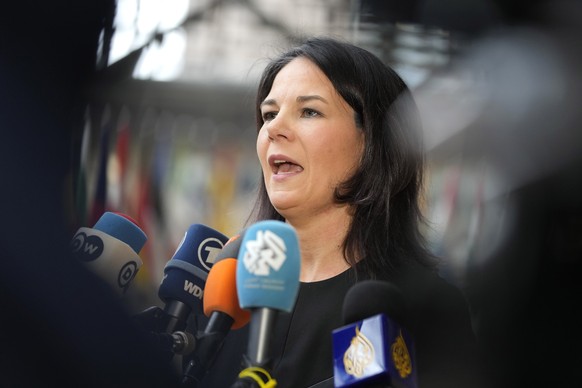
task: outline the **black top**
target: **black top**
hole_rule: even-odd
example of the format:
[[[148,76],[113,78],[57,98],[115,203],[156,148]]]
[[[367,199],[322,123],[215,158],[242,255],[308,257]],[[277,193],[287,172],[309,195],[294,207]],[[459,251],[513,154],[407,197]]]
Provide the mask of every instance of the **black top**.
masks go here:
[[[425,270],[417,269],[395,276],[385,276],[379,278],[392,282],[402,290],[409,308],[410,329],[415,341],[419,387],[464,386],[477,386],[476,381],[469,381],[465,379],[475,379],[475,340],[472,331],[468,306],[461,292],[436,275]],[[356,281],[355,271],[348,270],[330,279],[309,283],[301,283],[294,310],[290,313],[282,313],[277,317],[272,345],[272,375],[277,381],[277,388],[295,388],[308,387],[333,377],[332,342],[332,331],[343,326],[342,309],[344,298],[349,289]],[[230,332],[219,357],[199,388],[230,387],[240,370],[241,355],[246,352],[248,332],[248,327]],[[364,274],[358,274],[357,280],[368,279]]]
[[[277,387],[308,387],[333,376],[332,341],[332,331],[342,326],[342,308],[344,297],[350,287],[355,281],[353,271],[347,271],[335,277],[321,281],[309,283],[301,283],[293,312],[281,314],[276,325],[275,337],[273,341],[273,352],[274,360],[272,373],[277,381]]]

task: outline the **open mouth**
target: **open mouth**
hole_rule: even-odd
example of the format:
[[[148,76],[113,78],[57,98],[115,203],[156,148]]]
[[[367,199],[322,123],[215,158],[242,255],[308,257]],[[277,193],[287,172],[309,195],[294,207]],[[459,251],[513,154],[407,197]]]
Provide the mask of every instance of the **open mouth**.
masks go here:
[[[272,170],[275,175],[297,173],[303,171],[303,167],[293,162],[283,159],[272,159],[270,163]]]

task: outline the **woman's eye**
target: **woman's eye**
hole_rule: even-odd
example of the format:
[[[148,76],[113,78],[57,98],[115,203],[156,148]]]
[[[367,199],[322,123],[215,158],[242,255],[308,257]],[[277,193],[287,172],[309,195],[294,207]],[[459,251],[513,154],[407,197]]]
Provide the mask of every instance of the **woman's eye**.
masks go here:
[[[312,109],[306,108],[304,110],[303,108],[302,116],[305,117],[316,117],[320,115],[321,114],[317,111]]]
[[[270,121],[274,119],[276,116],[276,112],[265,112],[262,114],[262,118],[264,122]]]

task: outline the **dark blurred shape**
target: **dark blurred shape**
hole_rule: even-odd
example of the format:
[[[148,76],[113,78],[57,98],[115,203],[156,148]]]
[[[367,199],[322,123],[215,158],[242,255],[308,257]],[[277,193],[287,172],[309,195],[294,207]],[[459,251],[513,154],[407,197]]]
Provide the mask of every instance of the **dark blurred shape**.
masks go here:
[[[476,331],[486,355],[487,370],[496,387],[519,387],[542,386],[565,387],[580,385],[582,356],[578,350],[582,347],[582,311],[579,296],[582,291],[582,133],[579,126],[582,119],[579,103],[582,92],[582,78],[579,70],[582,64],[581,37],[582,6],[575,2],[555,2],[545,9],[546,18],[544,24],[534,24],[497,37],[502,49],[496,57],[490,49],[475,62],[490,61],[491,86],[494,90],[487,113],[475,127],[476,132],[466,146],[474,147],[472,153],[490,162],[505,183],[497,196],[489,199],[485,206],[500,210],[492,223],[500,232],[502,226],[508,225],[502,244],[488,258],[470,269],[468,279],[468,295],[472,305]],[[488,248],[482,244],[480,250]]]
[[[428,28],[437,28],[449,31],[473,36],[481,34],[492,28],[531,22],[537,22],[543,17],[540,11],[542,6],[550,2],[549,0],[534,0],[530,1],[516,0],[419,0],[410,1],[389,0],[361,0],[360,4],[361,20],[373,23],[399,23],[423,25]]]
[[[472,58],[471,72],[486,79],[486,87],[472,90],[484,103],[476,121],[435,149],[432,156],[444,160],[459,156],[462,161],[458,167],[470,171],[472,164],[484,164],[500,181],[499,186],[473,210],[486,214],[478,219],[479,231],[489,231],[475,238],[479,241],[467,250],[467,240],[458,241],[454,248],[467,252],[468,270],[465,290],[471,305],[475,330],[485,359],[486,373],[492,387],[508,388],[539,386],[565,387],[578,386],[581,380],[582,310],[579,298],[582,288],[582,143],[580,99],[582,95],[582,51],[579,43],[582,36],[582,6],[578,1],[519,0],[384,1],[362,0],[361,19],[373,23],[410,23],[449,31],[452,37],[467,36],[464,54],[480,52]],[[452,88],[451,102],[459,110],[449,113],[450,124],[454,125],[462,112],[466,96]],[[459,64],[464,58],[458,56],[452,63]],[[437,111],[441,117],[447,114],[446,110]]]
[[[516,226],[507,237],[506,242],[486,264],[470,273],[469,280],[471,286],[469,294],[474,310],[477,333],[486,355],[488,374],[497,387],[553,386],[558,387],[577,386],[582,378],[579,366],[582,361],[579,350],[582,346],[580,330],[582,319],[579,296],[582,290],[580,279],[582,272],[582,205],[579,198],[582,191],[582,161],[578,160],[557,172],[519,188],[509,194],[510,199],[516,204],[515,215]]]
[[[150,340],[134,327],[119,300],[102,282],[69,257],[69,244],[76,226],[71,204],[74,171],[80,148],[75,142],[82,130],[87,88],[97,69],[99,38],[102,31],[111,27],[115,1],[77,1],[38,2],[24,1],[13,2],[0,13],[0,167],[1,171],[0,212],[2,219],[0,238],[2,265],[0,272],[0,344],[0,387],[41,387],[45,386],[80,387],[169,387],[176,381],[172,368]]]

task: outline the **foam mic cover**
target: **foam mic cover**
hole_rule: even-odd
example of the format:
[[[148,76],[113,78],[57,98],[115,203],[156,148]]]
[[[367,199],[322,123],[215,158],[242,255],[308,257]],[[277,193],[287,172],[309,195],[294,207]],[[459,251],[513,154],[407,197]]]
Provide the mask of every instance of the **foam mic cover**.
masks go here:
[[[239,303],[236,286],[236,276],[237,260],[233,258],[225,258],[216,262],[209,272],[203,299],[204,313],[206,316],[210,317],[212,313],[217,311],[222,312],[233,318],[232,329],[237,329],[247,324],[250,319],[250,312],[241,308]]]
[[[237,259],[239,254],[242,242],[242,238],[247,229],[244,230],[230,238],[229,239],[221,251],[217,254],[215,262],[216,263],[224,259],[229,258]]]
[[[343,307],[343,320],[347,325],[333,331],[332,335],[333,349],[334,383],[336,387],[375,386],[381,386],[417,388],[417,380],[414,340],[408,330],[407,307],[401,291],[391,283],[375,280],[367,280],[355,284],[346,294]]]
[[[125,293],[143,263],[139,254],[147,240],[147,236],[131,218],[120,213],[107,212],[102,215],[93,228],[81,227],[74,236],[71,243],[71,251],[74,258],[83,263],[121,295]]]
[[[246,309],[259,308],[266,308],[289,312],[293,309],[299,287],[300,257],[299,245],[297,235],[293,227],[281,221],[269,220],[256,223],[247,229],[242,240],[238,260],[236,279],[237,290],[241,307]]]
[[[178,330],[182,330],[185,325],[185,316],[191,312],[202,313],[202,302],[205,284],[210,269],[214,263],[218,254],[228,240],[225,235],[207,226],[200,224],[193,224],[188,229],[173,256],[166,264],[163,278],[158,291],[158,295],[166,304],[166,311],[180,321],[169,325],[166,331],[171,332]]]
[[[393,284],[385,281],[375,280],[366,280],[358,283],[351,287],[346,294],[342,308],[342,316],[344,324],[348,324],[363,320],[372,316],[382,313],[388,314],[394,320],[405,326],[407,325],[407,307],[405,303],[404,297],[399,288]]]

